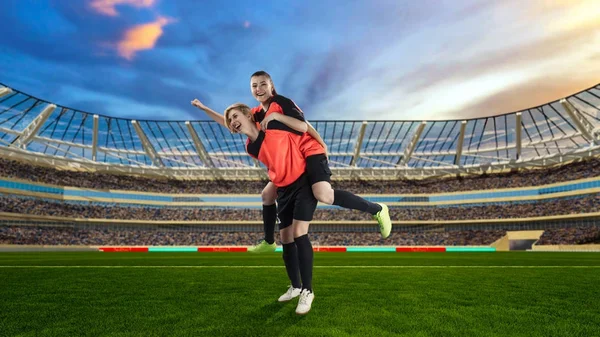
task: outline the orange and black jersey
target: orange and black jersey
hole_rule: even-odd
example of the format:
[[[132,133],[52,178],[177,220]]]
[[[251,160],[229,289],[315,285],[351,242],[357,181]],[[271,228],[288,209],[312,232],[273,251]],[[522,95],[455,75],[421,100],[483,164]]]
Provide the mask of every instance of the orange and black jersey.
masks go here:
[[[257,159],[267,166],[269,178],[277,187],[284,187],[293,183],[302,176],[306,169],[306,161],[300,150],[300,144],[302,136],[294,132],[288,130],[276,129],[272,129],[270,125],[277,121],[273,121],[269,123],[267,131],[260,130],[258,138],[252,143],[248,137],[246,144],[246,149],[249,155]],[[290,128],[284,125],[282,126]]]
[[[254,107],[251,111],[253,114],[256,122],[261,123],[267,115],[274,112],[279,113],[305,121],[304,114],[300,108],[290,99],[280,95],[276,95],[271,98],[269,106],[267,112],[261,107],[263,106]]]
[[[271,98],[271,102],[266,112],[261,106],[256,107],[251,110],[254,116],[255,121],[259,123],[263,121],[265,117],[272,113],[279,113],[305,121],[304,114],[300,108],[290,99],[280,95],[276,95]],[[325,151],[321,144],[308,133],[301,133],[286,126],[282,123],[278,121],[270,121],[267,129],[284,129],[303,136],[299,144],[301,152],[305,158],[312,155],[320,154],[324,154]],[[283,124],[286,128],[282,128]]]
[[[269,178],[277,187],[284,187],[293,183],[305,172],[306,162],[304,157],[300,150],[303,133],[293,129],[280,121],[272,120],[268,125],[266,130],[261,130],[257,139],[253,142],[248,139],[246,145],[246,149],[249,154],[260,161],[267,166]],[[279,95],[272,97],[268,110],[266,112],[260,107],[252,109],[256,123],[260,123],[267,116],[273,113],[279,113],[304,121],[304,116],[302,112],[291,100]]]

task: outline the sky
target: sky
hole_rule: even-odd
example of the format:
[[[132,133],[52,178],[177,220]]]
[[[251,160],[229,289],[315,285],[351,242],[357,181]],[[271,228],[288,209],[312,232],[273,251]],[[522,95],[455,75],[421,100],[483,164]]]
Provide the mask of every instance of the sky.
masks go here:
[[[294,100],[309,120],[438,120],[482,117],[521,110],[567,96],[600,83],[600,0],[418,0],[309,0],[293,1],[201,0],[2,0],[0,4],[0,83],[48,101],[83,111],[117,117],[156,120],[207,120],[203,112],[192,107],[189,102],[196,97],[218,112],[235,102],[257,105],[250,92],[250,75],[257,70],[269,71],[279,93]]]

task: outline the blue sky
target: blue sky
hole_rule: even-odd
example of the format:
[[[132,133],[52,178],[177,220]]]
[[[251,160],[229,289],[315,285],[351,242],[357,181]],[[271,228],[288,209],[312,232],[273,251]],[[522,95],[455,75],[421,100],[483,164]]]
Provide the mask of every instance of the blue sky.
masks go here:
[[[141,119],[178,120],[207,119],[188,103],[197,97],[219,112],[234,101],[256,106],[249,89],[249,75],[257,70],[265,70],[272,74],[278,92],[296,101],[310,120],[337,119],[449,119],[487,116],[527,108],[577,92],[600,82],[600,1],[542,0],[468,1],[464,0],[380,1],[324,0],[285,1],[107,0],[3,0],[0,6],[0,82],[43,99],[84,111],[113,116]]]

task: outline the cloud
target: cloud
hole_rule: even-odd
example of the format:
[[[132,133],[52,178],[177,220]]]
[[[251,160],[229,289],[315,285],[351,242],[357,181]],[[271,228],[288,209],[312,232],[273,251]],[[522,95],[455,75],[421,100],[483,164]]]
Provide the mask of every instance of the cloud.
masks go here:
[[[507,80],[494,85],[490,91],[478,96],[472,96],[470,100],[466,99],[462,105],[457,107],[448,107],[444,117],[459,117],[463,118],[485,116],[515,111],[543,104],[577,92],[597,84],[598,80],[589,74],[600,73],[600,64],[594,61],[589,55],[593,48],[588,47],[589,43],[594,43],[594,32],[581,29],[566,32],[519,47],[502,51],[495,54],[489,54],[486,60],[472,62],[470,68],[464,64],[457,67],[460,71],[452,70],[451,68],[439,69],[440,82],[451,83],[458,83],[472,79],[482,78],[486,73],[507,74],[515,74],[513,83]],[[429,77],[430,82],[426,86],[436,86],[434,79]],[[427,74],[421,74],[423,78],[428,78]],[[571,68],[570,64],[578,66]],[[563,52],[556,53],[557,49]]]
[[[197,96],[218,111],[236,100],[254,104],[248,89],[248,76],[259,68],[270,72],[280,93],[295,100],[311,120],[334,119],[429,119],[466,118],[513,111],[552,100],[595,84],[584,82],[600,72],[597,46],[600,42],[598,8],[592,0],[584,9],[569,5],[556,8],[543,8],[540,3],[463,1],[459,3],[432,1],[435,5],[407,2],[387,2],[375,5],[358,1],[339,9],[329,2],[317,1],[293,5],[273,2],[266,12],[243,0],[228,5],[216,0],[203,1],[199,11],[197,2],[190,0],[171,2],[122,0],[52,1],[51,3],[4,0],[0,17],[8,32],[0,36],[0,81],[33,95],[86,110],[113,115],[155,119],[206,118],[188,105]],[[82,96],[63,89],[66,84],[87,91]],[[91,92],[105,94],[102,98],[94,97]],[[103,106],[95,103],[103,99],[108,103]],[[177,24],[170,24],[172,17],[177,17]],[[564,90],[558,88],[565,77]]]
[[[156,21],[149,23],[136,26],[126,31],[123,39],[118,42],[118,47],[117,47],[119,55],[124,58],[131,61],[134,57],[136,52],[143,50],[148,50],[153,49],[157,41],[163,33],[163,27],[174,21],[165,17],[159,17]]]
[[[175,120],[174,116],[181,120],[195,120],[204,113],[200,114],[189,104],[194,93],[167,85],[155,79],[151,84],[145,85],[135,82],[124,82],[122,86],[107,87],[103,86],[63,86],[63,91],[70,92],[71,96],[81,97],[88,101],[103,101],[107,103],[101,109],[111,112],[106,115],[122,118],[128,118],[142,120]],[[92,106],[87,109],[83,106],[70,106],[74,108],[79,108],[90,113],[98,113]],[[122,91],[129,94],[124,95]]]
[[[118,16],[119,14],[116,9],[116,5],[127,5],[138,8],[148,8],[153,6],[156,0],[91,0],[90,7],[98,13],[103,15],[112,16]]]
[[[548,36],[518,43],[511,46],[507,44],[502,48],[497,48],[493,50],[486,50],[478,49],[478,53],[469,58],[458,59],[451,55],[444,60],[425,64],[413,71],[400,76],[394,84],[401,84],[409,92],[415,92],[443,82],[459,81],[480,76],[486,73],[490,73],[518,68],[530,68],[547,60],[561,59],[568,55],[590,52],[594,49],[580,48],[594,42],[600,28],[600,21],[595,22],[595,28],[591,29],[587,26],[580,26],[555,32]]]
[[[329,97],[329,101],[338,100],[337,110],[350,111],[349,118],[365,118],[369,113],[378,112],[377,118],[438,119],[479,117],[509,112],[548,102],[591,86],[598,80],[589,75],[600,71],[600,65],[592,59],[600,35],[597,30],[591,30],[585,25],[547,35],[537,36],[490,47],[489,38],[484,40],[485,44],[480,46],[468,46],[469,53],[446,54],[430,63],[421,63],[415,70],[401,72],[387,67],[389,73],[363,77],[353,89],[342,95],[346,102],[333,95]],[[320,109],[334,111],[336,105],[323,105]],[[360,101],[355,98],[361,96],[378,98]],[[344,107],[344,103],[354,103],[355,108]],[[461,40],[451,41],[460,45]],[[503,93],[514,93],[512,97]]]
[[[88,112],[114,116],[147,119],[206,119],[205,115],[188,104],[195,96],[219,111],[233,100],[228,96],[218,103],[213,100],[214,95],[202,85],[205,81],[199,76],[194,76],[193,70],[175,62],[161,62],[145,56],[135,63],[135,70],[125,67],[87,64],[89,65],[62,64],[36,59],[23,54],[3,53],[0,46],[0,70],[2,74],[0,81],[13,88],[52,102]],[[12,65],[3,72],[1,64]],[[106,94],[98,98],[91,93]],[[222,95],[229,95],[227,91]]]
[[[110,113],[109,108],[110,104],[103,100],[97,99],[80,99],[76,96],[71,100],[65,100],[63,104],[68,107],[84,107],[88,110],[83,110],[83,112],[102,115],[109,115]]]
[[[518,111],[551,102],[573,94],[597,84],[598,79],[582,78],[573,78],[558,76],[554,77],[543,77],[514,86],[508,87],[480,100],[473,102],[459,111],[451,111],[450,114],[459,115],[465,118],[489,116],[507,112]]]

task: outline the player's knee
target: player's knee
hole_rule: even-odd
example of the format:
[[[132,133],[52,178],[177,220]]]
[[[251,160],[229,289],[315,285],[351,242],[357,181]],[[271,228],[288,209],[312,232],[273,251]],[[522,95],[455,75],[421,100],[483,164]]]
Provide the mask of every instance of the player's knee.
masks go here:
[[[330,205],[332,205],[334,201],[334,196],[333,189],[326,190],[320,189],[316,191],[312,190],[315,197],[319,202],[324,203]]]
[[[277,196],[276,189],[268,188],[270,187],[265,187],[262,192],[261,195],[263,205],[271,205],[275,204]]]
[[[280,240],[282,244],[286,244],[294,242],[294,232],[291,227],[289,227],[282,230],[280,230]]]

